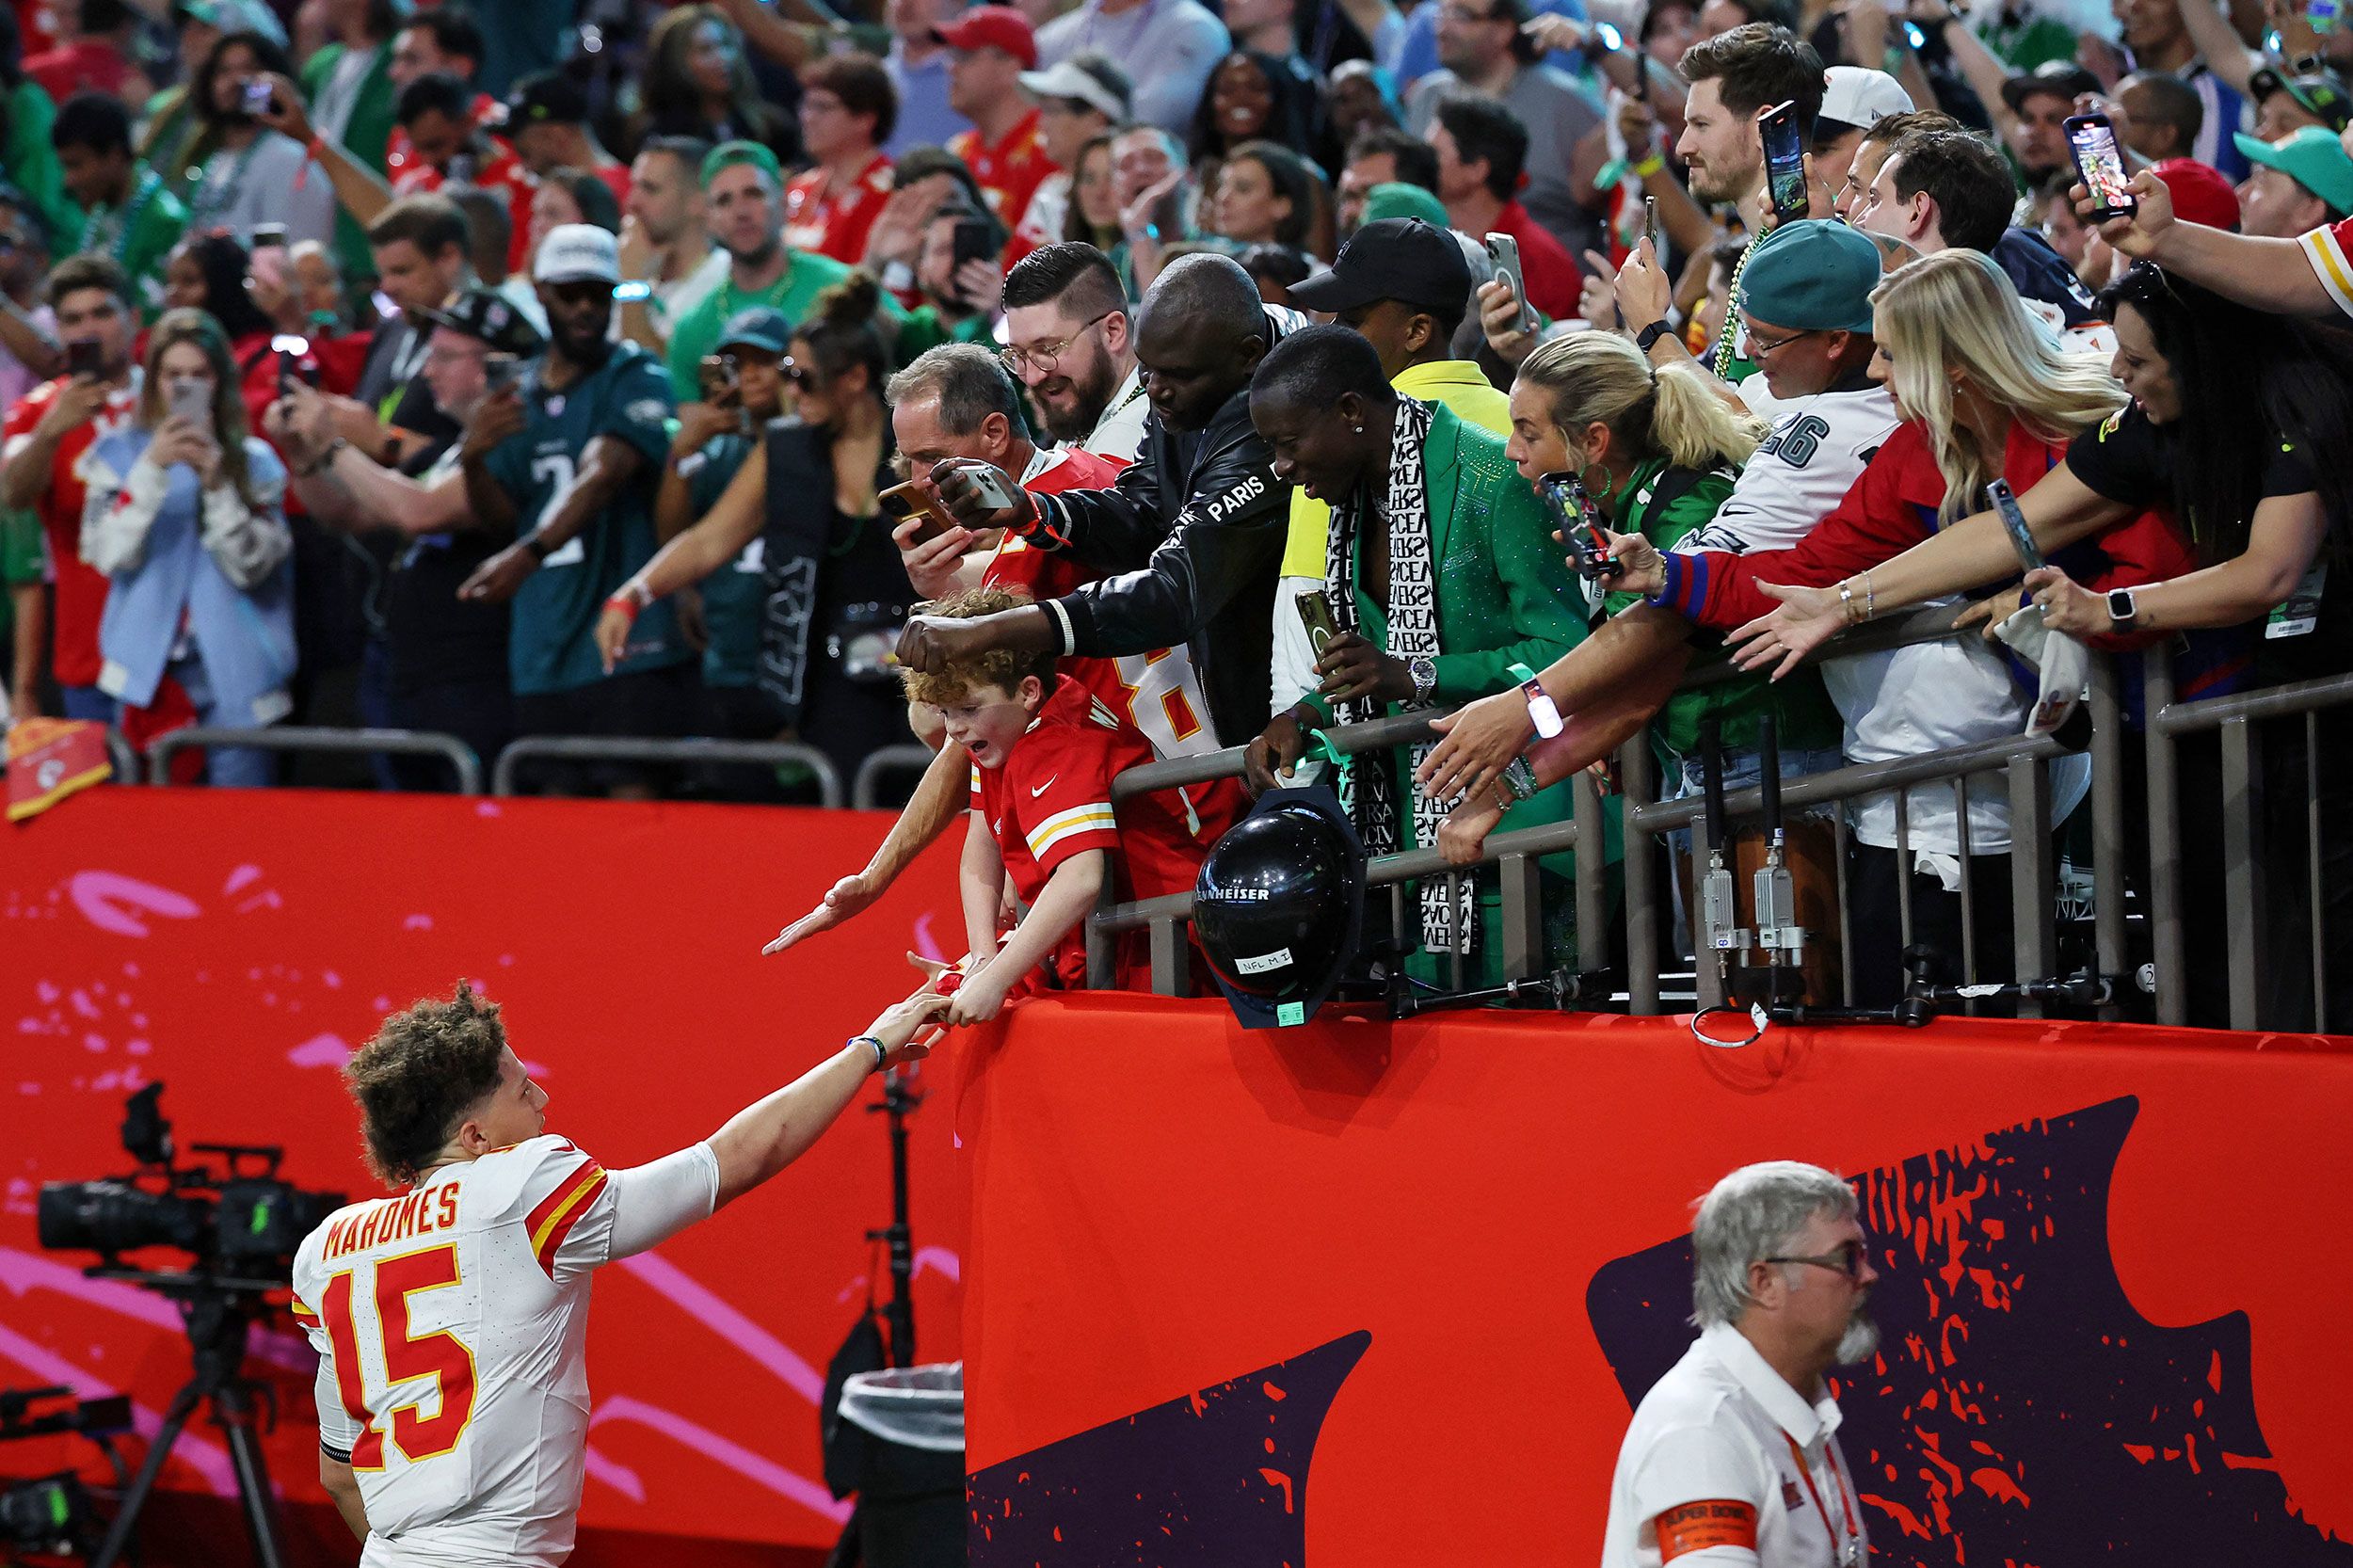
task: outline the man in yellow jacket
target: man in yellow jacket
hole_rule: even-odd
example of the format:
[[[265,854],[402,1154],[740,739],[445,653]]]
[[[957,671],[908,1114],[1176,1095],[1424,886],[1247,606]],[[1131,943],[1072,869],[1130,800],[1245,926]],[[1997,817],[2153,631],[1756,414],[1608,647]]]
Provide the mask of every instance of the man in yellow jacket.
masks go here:
[[[1459,241],[1449,230],[1417,218],[1385,218],[1366,223],[1342,249],[1329,273],[1291,288],[1291,301],[1302,310],[1330,312],[1338,324],[1354,329],[1373,345],[1397,392],[1449,408],[1465,423],[1501,437],[1509,435],[1508,395],[1493,386],[1474,361],[1449,358],[1453,337],[1469,306],[1472,276]],[[1293,489],[1288,537],[1273,610],[1273,704],[1277,713],[1319,682],[1312,672],[1315,656],[1295,601],[1299,594],[1325,588],[1329,506]]]

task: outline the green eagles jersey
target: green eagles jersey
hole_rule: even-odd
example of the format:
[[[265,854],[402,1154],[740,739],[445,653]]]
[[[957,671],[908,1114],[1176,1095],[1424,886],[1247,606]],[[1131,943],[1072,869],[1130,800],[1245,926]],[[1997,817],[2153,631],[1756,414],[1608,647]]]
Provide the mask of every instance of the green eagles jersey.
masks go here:
[[[581,455],[598,436],[614,436],[644,455],[646,465],[611,504],[554,552],[526,579],[513,600],[509,653],[511,684],[522,696],[568,690],[595,682],[604,674],[592,632],[605,599],[649,559],[655,548],[650,502],[668,446],[667,422],[674,411],[667,380],[654,357],[633,344],[622,344],[598,371],[556,392],[540,386],[540,365],[535,363],[520,389],[526,412],[525,430],[495,448],[487,458],[490,475],[516,501],[518,536],[531,533],[573,487]],[[664,601],[650,606],[638,617],[616,672],[664,667],[694,656],[680,633],[674,609]]]
[[[744,551],[699,584],[708,640],[703,656],[703,680],[705,686],[740,688],[753,684],[767,594],[763,538],[756,536]],[[697,456],[703,458],[687,480],[695,518],[707,517],[753,450],[756,438],[728,433],[712,440]]]

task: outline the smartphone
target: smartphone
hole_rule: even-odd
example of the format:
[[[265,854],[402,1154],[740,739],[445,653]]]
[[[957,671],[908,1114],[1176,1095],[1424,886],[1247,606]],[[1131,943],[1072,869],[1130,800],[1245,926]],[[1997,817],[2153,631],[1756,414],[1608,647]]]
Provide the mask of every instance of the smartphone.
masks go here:
[[[265,78],[248,78],[242,86],[242,108],[248,116],[259,116],[270,112],[273,104],[273,92],[271,85]]]
[[[1327,593],[1322,590],[1306,590],[1296,595],[1295,607],[1305,628],[1310,646],[1316,659],[1321,662],[1328,644],[1339,634],[1335,614]]]
[[[1579,576],[1599,582],[1623,574],[1624,564],[1609,557],[1601,531],[1603,524],[1599,509],[1581,481],[1570,473],[1546,474],[1538,483],[1539,492],[1565,546],[1572,552]]]
[[[704,356],[698,364],[698,378],[704,401],[716,405],[727,402],[740,393],[740,376],[733,360],[718,355]]]
[[[997,226],[989,218],[957,218],[952,232],[952,272],[950,289],[956,290],[952,273],[961,269],[965,263],[974,260],[988,261],[993,260],[998,235]],[[955,296],[962,303],[977,307],[993,301],[966,300],[958,291]]]
[[[1484,235],[1484,247],[1498,277],[1509,283],[1519,304],[1520,313],[1519,330],[1531,334],[1536,328],[1535,315],[1528,297],[1519,250],[1514,236],[1501,232],[1490,232]]]
[[[2026,522],[2011,488],[2006,480],[1996,478],[1987,486],[1984,492],[1988,502],[1999,516],[2025,569],[2030,571],[2041,568],[2046,564],[2041,549]]]
[[[96,341],[76,341],[66,344],[66,365],[68,376],[76,377],[88,376],[95,377],[104,374],[104,357],[101,345]]]
[[[2094,114],[2070,117],[2064,122],[2064,129],[2080,180],[2096,205],[2086,216],[2094,223],[2120,217],[2128,217],[2137,212],[2137,200],[2127,187],[2127,174],[2112,122],[2104,115]]]
[[[1651,87],[1648,74],[1649,59],[1646,50],[1639,47],[1634,50],[1635,78],[1631,97],[1637,102],[1648,104],[1651,100]]]
[[[958,465],[959,472],[972,483],[980,497],[993,508],[1020,508],[1024,504],[1022,496],[1016,490],[1010,489],[997,470],[990,465],[976,461],[968,461]]]
[[[278,334],[272,338],[270,346],[279,358],[278,380],[280,395],[287,394],[296,381],[302,379],[301,361],[311,353],[308,338],[295,334]]]
[[[1653,253],[1662,267],[1665,264],[1665,253],[1661,243],[1656,199],[1645,195],[1644,201],[1643,234],[1650,242]]]
[[[168,390],[168,409],[170,416],[176,418],[188,418],[208,428],[211,423],[212,390],[200,382],[175,382]]]
[[[1794,101],[1787,101],[1761,111],[1758,120],[1772,206],[1777,217],[1784,222],[1805,218],[1810,208],[1803,157],[1804,151],[1794,114]]]
[[[486,395],[494,396],[510,389],[516,383],[520,362],[514,355],[493,355],[486,356],[484,363]]]
[[[938,509],[920,480],[910,480],[883,490],[877,496],[878,504],[894,527],[911,518],[921,520],[912,536],[912,542],[918,544],[929,543],[957,525],[953,520]]]
[[[284,248],[288,242],[288,228],[282,224],[257,224],[251,232],[250,250],[257,251],[266,248]]]

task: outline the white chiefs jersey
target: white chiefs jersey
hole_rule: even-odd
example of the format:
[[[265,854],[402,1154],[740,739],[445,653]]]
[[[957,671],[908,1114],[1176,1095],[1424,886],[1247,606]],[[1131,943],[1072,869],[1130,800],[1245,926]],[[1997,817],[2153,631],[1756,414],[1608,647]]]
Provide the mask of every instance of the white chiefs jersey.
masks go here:
[[[719,1178],[716,1160],[706,1144],[633,1171],[609,1173],[565,1139],[550,1135],[434,1171],[410,1192],[344,1207],[304,1240],[294,1264],[295,1312],[320,1356],[317,1395],[323,1447],[351,1464],[370,1523],[367,1563],[556,1565],[570,1551],[583,1484],[589,1404],[584,1352],[592,1271],[712,1212]]]

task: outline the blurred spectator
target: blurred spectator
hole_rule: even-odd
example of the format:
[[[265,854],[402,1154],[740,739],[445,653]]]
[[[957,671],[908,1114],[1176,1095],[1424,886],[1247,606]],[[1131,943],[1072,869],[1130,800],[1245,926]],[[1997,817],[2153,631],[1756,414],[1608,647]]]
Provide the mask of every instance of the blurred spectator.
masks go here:
[[[45,90],[23,74],[15,52],[14,12],[0,6],[0,179],[20,193],[19,206],[28,204],[60,245],[80,232],[83,214],[67,193],[52,135],[56,107]]]
[[[1521,29],[1529,15],[1520,0],[1436,0],[1439,57],[1444,68],[1417,81],[1407,99],[1407,128],[1436,142],[1440,101],[1469,92],[1498,103],[1521,127],[1525,146],[1517,166],[1527,174],[1524,185],[1504,194],[1507,200],[1525,201],[1526,210],[1571,256],[1600,246],[1601,232],[1593,212],[1584,204],[1591,195],[1572,185],[1572,152],[1599,122],[1598,106],[1576,82],[1539,60],[1540,51]],[[1484,231],[1458,224],[1474,234]],[[1521,236],[1523,257],[1529,247]]]
[[[295,492],[313,516],[333,528],[393,530],[399,540],[382,598],[388,715],[393,726],[455,734],[485,760],[494,759],[515,729],[508,667],[508,606],[461,599],[457,590],[502,542],[474,518],[462,483],[463,448],[454,442],[433,456],[420,454],[398,469],[385,468],[332,434],[326,402],[299,387],[271,411],[272,430],[289,454]],[[428,316],[432,324],[423,371],[437,406],[470,427],[490,393],[494,373],[503,386],[543,349],[545,343],[508,301],[485,290],[471,290]],[[403,789],[439,788],[449,782],[445,769],[432,760],[392,759],[392,775]]]
[[[395,126],[388,143],[384,171],[396,194],[407,194],[415,187],[403,185],[415,156],[408,125],[407,88],[424,76],[447,77],[461,88],[458,109],[440,109],[453,125],[464,126],[465,139],[490,122],[499,108],[498,99],[478,89],[476,83],[485,48],[482,33],[466,10],[450,5],[439,5],[408,17],[394,36],[388,73],[395,91]],[[511,157],[511,150],[500,145],[497,152]]]
[[[2304,125],[2317,125],[2340,136],[2353,120],[2353,94],[2339,76],[2326,72],[2293,76],[2266,68],[2252,74],[2251,92],[2259,103],[2254,134],[2266,142],[2276,142]]]
[[[399,0],[323,0],[324,14],[334,40],[302,61],[300,85],[309,104],[307,119],[319,138],[342,146],[363,168],[383,171],[393,126],[395,95],[391,77],[391,42],[402,14]],[[371,260],[362,220],[347,210],[337,216],[338,257],[347,275],[365,276]]]
[[[1409,90],[1443,66],[1439,29],[1443,19],[1435,0],[1426,0],[1408,10],[1405,29],[1395,53],[1382,57],[1401,89]],[[1556,15],[1582,24],[1589,11],[1582,0],[1538,0],[1528,8],[1530,19]],[[1663,11],[1680,19],[1680,27],[1697,36],[1691,19],[1694,8],[1681,0],[1663,0],[1646,10],[1643,24],[1649,26],[1649,18]],[[1572,70],[1578,63],[1573,56],[1555,52],[1549,61],[1556,69]],[[1718,9],[1727,9],[1722,0],[1718,0]],[[1673,57],[1664,62],[1672,70]]]
[[[1105,135],[1092,137],[1083,144],[1073,162],[1071,198],[1056,240],[1082,242],[1107,251],[1121,242],[1120,215],[1112,160],[1112,136]]]
[[[1209,194],[1193,184],[1188,160],[1176,136],[1155,126],[1134,124],[1116,131],[1112,146],[1114,197],[1120,207],[1121,242],[1111,254],[1132,297],[1146,293],[1160,264],[1162,245],[1186,239],[1193,233],[1196,205]]]
[[[1215,167],[1241,144],[1268,139],[1309,156],[1318,150],[1322,133],[1319,84],[1311,77],[1303,81],[1287,69],[1282,57],[1240,48],[1218,61],[1192,124],[1189,146],[1193,164],[1205,184],[1213,184]]]
[[[950,104],[973,125],[949,141],[947,152],[964,162],[983,190],[989,209],[1009,226],[1020,220],[1039,184],[1054,170],[1041,136],[1039,109],[1020,83],[1021,74],[1035,70],[1039,56],[1029,21],[1016,8],[984,4],[935,29],[935,36],[952,51]]]
[[[980,343],[992,339],[1003,277],[1004,229],[993,216],[957,200],[939,207],[925,227],[916,266],[917,284],[925,303],[911,311],[898,336],[897,355],[907,360],[946,342]]]
[[[1517,200],[1529,150],[1527,131],[1511,110],[1491,97],[1455,92],[1436,100],[1429,139],[1436,154],[1439,197],[1446,205],[1452,227],[1476,237],[1494,231],[1509,234],[1515,240],[1530,303],[1550,316],[1562,317],[1577,313],[1582,272],[1566,248]]]
[[[519,730],[527,734],[655,736],[681,733],[694,708],[694,656],[667,605],[641,616],[629,646],[608,667],[593,636],[602,600],[654,552],[650,500],[668,444],[673,403],[658,361],[634,344],[611,342],[612,293],[619,281],[616,241],[610,232],[575,225],[551,232],[536,256],[534,275],[552,327],[548,350],[511,385],[491,395],[469,424],[459,483],[473,515],[491,529],[516,528],[518,538],[482,563],[459,588],[460,599],[491,605],[512,600],[508,661]],[[643,795],[649,788],[639,770],[598,768],[585,774],[616,794]]]
[[[210,316],[222,334],[242,383],[248,357],[265,359],[274,325],[256,304],[248,286],[248,251],[231,235],[216,232],[189,237],[174,249],[167,264],[165,303],[168,310],[189,311]],[[275,363],[270,364],[270,383],[274,392]],[[258,429],[258,416],[250,426]]]
[[[2310,231],[2325,229],[2353,215],[2353,156],[2348,156],[2337,136],[2316,126],[2306,126],[2271,144],[2242,133],[2235,137],[2237,147],[2254,168],[2239,191],[2243,232],[2256,236],[2293,239]]]
[[[49,671],[60,690],[64,717],[112,723],[116,702],[98,687],[102,667],[98,631],[107,593],[107,579],[81,559],[79,544],[87,490],[82,460],[97,440],[130,424],[143,378],[129,351],[139,324],[125,274],[110,257],[86,254],[68,257],[50,275],[44,292],[71,363],[77,344],[87,345],[94,366],[50,380],[12,405],[0,430],[0,504],[37,511],[43,531],[54,585],[54,631],[46,635]],[[19,624],[19,647],[40,648],[45,639],[39,600],[18,600],[19,614],[37,617]],[[27,699],[39,684],[36,671],[19,665],[16,700],[20,715],[41,712]]]
[[[177,83],[156,93],[146,104],[139,153],[141,160],[159,169],[180,169],[191,163],[190,146],[200,126],[188,90],[220,38],[232,32],[258,32],[283,51],[287,41],[283,24],[263,0],[185,0],[169,8],[176,46]]]
[[[648,36],[645,73],[640,89],[643,110],[632,126],[632,140],[653,136],[690,137],[716,143],[746,139],[767,146],[782,160],[798,160],[802,152],[798,126],[763,100],[745,59],[742,33],[716,5],[696,2],[664,12]],[[626,186],[616,186],[616,195],[626,197]]]
[[[140,13],[121,0],[65,0],[77,18],[72,39],[54,49],[23,57],[23,73],[40,85],[52,100],[61,104],[77,93],[95,92],[128,103],[144,104],[153,90],[135,63]]]
[[[1293,306],[1291,290],[1307,280],[1316,267],[1314,260],[1296,247],[1272,242],[1250,245],[1237,259],[1257,285],[1261,299],[1269,305]]]
[[[692,400],[699,392],[698,363],[711,350],[724,323],[753,304],[771,306],[794,322],[807,313],[820,292],[847,276],[849,269],[828,257],[796,250],[783,243],[782,175],[773,152],[760,143],[739,141],[721,145],[707,156],[699,172],[710,235],[729,259],[728,272],[693,310],[675,321],[666,356],[673,390],[680,401]]]
[[[707,230],[700,170],[711,150],[708,144],[686,138],[655,137],[643,144],[632,167],[631,191],[620,233],[619,256],[626,285],[646,285],[643,297],[616,296],[620,302],[617,319],[624,335],[657,354],[664,353],[674,326],[718,286],[729,264],[726,252],[713,247]]]
[[[2041,230],[2045,239],[2068,264],[2080,282],[2095,293],[2105,285],[2111,255],[2075,212],[2070,192],[2077,178],[2072,166],[2052,174],[2036,194],[2033,208],[2041,214]]]
[[[791,344],[791,327],[780,312],[753,306],[725,323],[703,385],[703,401],[682,405],[654,503],[656,537],[666,544],[712,510],[752,452],[767,424],[781,413],[784,385],[782,367]],[[703,579],[698,594],[682,589],[678,596],[682,616],[695,604],[699,612],[703,708],[696,733],[759,740],[776,735],[781,721],[775,706],[756,685],[756,671],[768,591],[761,539],[755,538],[727,566]],[[618,648],[629,628],[609,629],[616,612],[608,608],[600,621],[599,643],[609,652]]]
[[[894,298],[910,306],[920,302],[914,272],[925,232],[934,215],[945,204],[961,203],[978,211],[987,212],[990,204],[965,162],[940,148],[917,148],[897,160],[893,172],[893,191],[870,229],[863,268],[876,276]]]
[[[159,318],[151,335],[136,421],[99,437],[83,460],[88,493],[78,541],[82,558],[111,580],[98,638],[104,662],[99,687],[120,704],[120,724],[136,746],[187,724],[241,728],[272,725],[293,710],[288,689],[295,672],[292,543],[283,510],[285,470],[265,441],[249,434],[228,342],[202,312],[175,310]],[[271,753],[245,747],[212,747],[206,759],[205,776],[214,785],[265,787],[276,777]]]
[[[260,225],[277,225],[293,240],[331,240],[336,217],[334,191],[324,170],[314,166],[302,144],[261,123],[248,105],[248,90],[269,90],[264,73],[289,80],[293,67],[282,50],[260,33],[226,33],[206,58],[190,87],[200,129],[187,149],[190,164],[163,170],[176,181],[184,180],[189,230],[199,232],[221,228],[248,242]]]
[[[62,357],[56,346],[56,321],[43,296],[43,283],[50,266],[49,241],[39,215],[22,193],[0,184],[0,417],[40,382],[62,367]]]
[[[1393,126],[1372,128],[1359,134],[1349,145],[1336,193],[1338,237],[1343,240],[1354,233],[1363,220],[1363,206],[1367,193],[1376,184],[1401,183],[1413,184],[1435,193],[1439,183],[1436,154],[1427,142]]]
[[[824,752],[845,778],[871,751],[906,737],[905,711],[888,657],[889,633],[905,616],[911,596],[875,497],[894,481],[888,412],[881,396],[887,357],[873,320],[880,301],[873,280],[859,272],[824,292],[794,330],[783,374],[795,390],[799,420],[779,427],[753,453],[715,505],[610,598],[600,637],[608,648],[669,595],[724,569],[757,539],[762,544],[769,593],[759,679],[790,733]],[[772,453],[779,451],[792,467],[771,471]]]
[[[1140,456],[1151,407],[1142,389],[1130,316],[1115,270],[1098,248],[1068,242],[1042,248],[1008,272],[1003,288],[1007,344],[1002,361],[1023,387],[1041,422],[1054,440],[1125,464]]]
[[[568,225],[587,224],[618,235],[621,220],[619,208],[608,184],[587,170],[567,168],[551,170],[541,178],[534,196],[528,249],[536,254],[536,248],[554,229]]]
[[[2245,123],[2246,101],[2242,93],[2224,82],[2200,52],[2184,19],[2182,0],[2115,0],[2115,13],[2121,25],[2122,40],[2139,82],[2141,104],[2132,103],[2122,83],[2117,96],[2137,123],[2149,109],[2148,100],[2154,97],[2163,120],[2176,131],[2186,122],[2194,138],[2181,146],[2177,152],[2212,166],[2234,182],[2247,174],[2245,162],[2229,137]],[[2189,88],[2201,109],[2194,120],[2172,102],[2176,96],[2168,86],[2149,91],[2154,73],[2169,73]],[[2155,153],[2152,160],[2170,154]]]
[[[2193,158],[2201,136],[2205,106],[2197,90],[2170,72],[2144,72],[2128,76],[2116,88],[2117,131],[2125,147],[2142,161],[2153,163],[2180,157]]]
[[[568,168],[587,169],[606,181],[619,202],[626,204],[629,192],[629,169],[600,145],[589,126],[589,104],[584,88],[571,77],[548,72],[519,83],[507,103],[507,130],[515,151],[535,179],[544,179],[556,168]]]
[[[1057,170],[1040,183],[1016,224],[1006,259],[1015,264],[1034,248],[1069,237],[1072,185],[1086,149],[1129,118],[1132,87],[1125,72],[1099,52],[1083,51],[1045,71],[1022,72],[1019,83],[1040,106],[1039,131],[1045,155]],[[1115,212],[1107,227],[1116,230]],[[1107,160],[1101,173],[1108,176]]]
[[[2011,76],[2004,82],[1998,99],[2008,115],[1997,115],[2000,129],[2012,158],[2028,187],[2040,184],[2056,173],[2074,168],[2064,132],[2064,120],[2073,114],[2077,98],[2101,90],[2097,79],[2071,59],[2053,60],[2027,73]]]
[[[1327,82],[1337,88],[1342,65],[1367,65],[1392,57],[1403,38],[1406,21],[1390,0],[1352,0],[1347,6],[1322,0],[1304,6],[1300,0],[1229,0],[1222,13],[1236,50],[1254,51],[1281,62],[1291,79],[1319,94]]]
[[[308,240],[288,248],[267,246],[255,248],[248,256],[246,288],[253,305],[269,320],[272,331],[304,337],[318,372],[318,385],[332,392],[349,392],[356,385],[369,347],[369,335],[353,331],[342,277],[328,244]]]
[[[519,246],[508,202],[502,196],[477,186],[454,184],[445,188],[449,200],[459,209],[466,226],[469,264],[478,284],[508,300],[536,332],[544,333],[546,316],[525,271],[511,267],[509,258]]]
[[[1342,62],[1331,72],[1325,95],[1326,122],[1325,146],[1334,156],[1326,170],[1337,180],[1340,169],[1336,166],[1359,136],[1377,129],[1400,127],[1402,115],[1386,72],[1369,60],[1354,59]]]
[[[432,328],[431,312],[447,305],[469,282],[468,235],[463,216],[445,196],[404,197],[386,209],[370,226],[369,233],[378,287],[399,311],[377,326],[355,394],[356,404],[346,410],[338,431],[377,460],[394,466],[424,450],[437,452],[457,437],[457,425],[436,406],[423,372]]]
[[[1317,216],[1323,208],[1319,176],[1301,156],[1275,143],[1261,141],[1241,144],[1219,166],[1214,195],[1204,210],[1204,230],[1241,247],[1273,243],[1300,248],[1307,244]]]
[[[130,116],[120,102],[92,92],[68,99],[59,109],[51,133],[68,193],[88,214],[72,249],[102,254],[121,269],[142,315],[152,315],[161,304],[163,263],[187,224],[187,211],[159,174],[133,160]]]
[[[1097,50],[1114,60],[1135,85],[1134,106],[1136,120],[1176,135],[1189,124],[1206,89],[1211,70],[1231,47],[1225,24],[1197,0],[1084,0],[1083,4],[1043,25],[1037,32],[1036,56],[1050,66],[1084,49]]]
[[[837,54],[814,62],[803,73],[799,117],[803,146],[816,167],[793,178],[786,188],[785,243],[798,250],[821,254],[855,266],[865,255],[868,234],[892,190],[892,161],[880,149],[895,129],[897,100],[887,70],[871,56]]]
[[[950,51],[935,37],[935,27],[959,8],[956,0],[885,0],[885,20],[893,39],[883,64],[892,81],[898,106],[894,134],[883,140],[883,151],[895,160],[915,148],[942,146],[971,127],[968,120],[950,106]]]
[[[457,77],[429,72],[403,85],[396,104],[397,136],[403,144],[391,188],[395,197],[434,192],[453,184],[469,185],[493,194],[505,208],[510,248],[504,265],[518,270],[527,253],[527,232],[534,191],[533,178],[511,147],[481,128],[483,111],[478,99]]]

